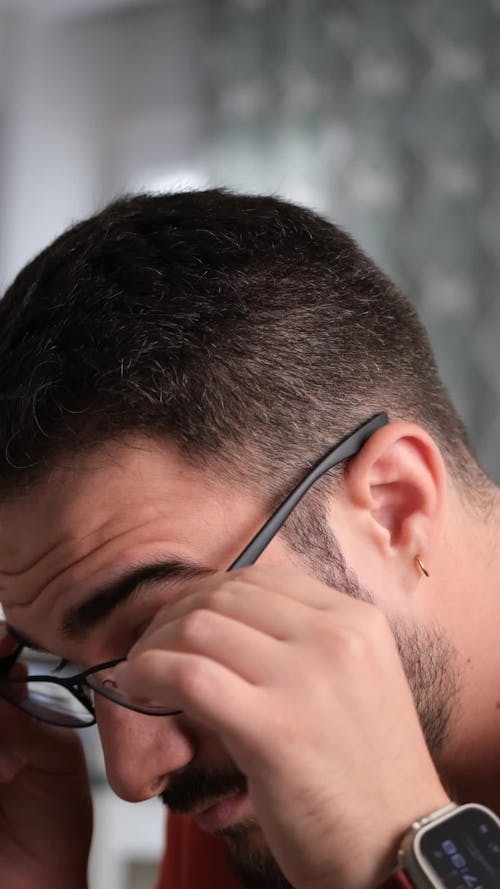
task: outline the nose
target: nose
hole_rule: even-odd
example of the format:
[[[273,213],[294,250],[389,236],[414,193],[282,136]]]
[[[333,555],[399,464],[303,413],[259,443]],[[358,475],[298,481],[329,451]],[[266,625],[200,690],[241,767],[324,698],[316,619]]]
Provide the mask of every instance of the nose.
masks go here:
[[[158,795],[164,790],[170,773],[186,766],[193,758],[196,750],[192,735],[187,731],[183,717],[164,717],[148,716],[131,711],[105,700],[96,701],[96,718],[102,745],[107,776],[110,785],[118,796],[129,802],[139,802]]]

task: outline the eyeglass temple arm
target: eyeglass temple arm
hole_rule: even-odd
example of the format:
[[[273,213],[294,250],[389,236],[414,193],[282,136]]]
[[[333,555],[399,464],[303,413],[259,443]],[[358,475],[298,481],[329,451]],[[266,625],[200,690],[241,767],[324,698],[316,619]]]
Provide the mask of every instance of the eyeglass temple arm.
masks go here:
[[[253,564],[270,541],[286,521],[294,508],[315,482],[319,478],[336,465],[358,453],[374,432],[388,423],[389,419],[385,412],[380,412],[336,445],[326,454],[296,487],[265,524],[257,533],[244,550],[230,566],[229,571],[248,566]]]

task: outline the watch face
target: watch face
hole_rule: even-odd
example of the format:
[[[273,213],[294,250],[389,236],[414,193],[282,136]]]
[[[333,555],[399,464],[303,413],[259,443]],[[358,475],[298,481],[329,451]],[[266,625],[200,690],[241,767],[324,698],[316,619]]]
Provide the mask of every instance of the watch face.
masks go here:
[[[488,812],[480,807],[471,806],[462,808],[441,823],[431,825],[420,834],[418,845],[420,855],[440,879],[445,889],[497,889],[500,885],[500,826]]]

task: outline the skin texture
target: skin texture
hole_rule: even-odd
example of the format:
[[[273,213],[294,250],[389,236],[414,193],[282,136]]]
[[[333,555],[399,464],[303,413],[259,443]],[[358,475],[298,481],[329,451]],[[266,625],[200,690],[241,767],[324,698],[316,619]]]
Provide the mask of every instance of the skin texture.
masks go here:
[[[236,822],[250,825],[246,841],[262,849],[262,835],[289,883],[300,889],[329,889],[337,883],[347,889],[368,889],[389,874],[401,835],[411,821],[447,802],[442,780],[458,796],[497,805],[490,788],[498,784],[496,691],[490,677],[499,675],[495,581],[500,573],[494,543],[498,530],[498,506],[495,494],[487,518],[468,511],[446,474],[439,452],[427,434],[414,425],[395,422],[377,432],[347,468],[341,490],[332,503],[330,519],[348,564],[378,607],[348,597],[308,575],[280,538],[273,541],[254,567],[227,575],[223,571],[266,518],[256,498],[188,465],[172,446],[143,439],[117,442],[53,471],[49,480],[30,495],[0,506],[0,595],[9,623],[54,653],[85,666],[128,655],[120,680],[137,698],[151,697],[182,709],[182,716],[152,719],[97,699],[97,714],[110,785],[130,802],[169,792],[193,770],[245,775],[247,787],[238,802]],[[460,655],[456,695],[445,744],[437,759],[438,774],[429,755],[387,617],[410,627],[445,628],[446,639]],[[114,579],[127,567],[175,557],[215,571],[197,579],[147,584],[105,621],[78,638],[67,638],[61,627],[68,609],[85,601],[92,591]],[[78,757],[68,740],[63,766],[83,780]],[[4,789],[22,790],[22,769],[2,780]],[[58,829],[65,819],[54,816],[50,854],[56,858]],[[21,884],[22,889],[47,889],[57,879],[52,868],[50,880]],[[82,874],[81,849],[70,847],[75,873]],[[431,574],[425,579],[413,559],[417,552]],[[470,613],[471,588],[482,605]],[[217,801],[208,795],[195,809]],[[28,848],[33,838],[23,833]]]
[[[84,757],[79,738],[74,734],[36,723],[0,699],[0,717],[2,728],[2,739],[0,753],[0,859],[2,871],[9,889],[28,889],[60,884],[61,876],[66,873],[64,885],[77,889],[83,889],[86,884],[86,865],[92,821],[92,810]],[[7,656],[12,649],[12,642],[4,636],[0,640],[0,655]],[[55,841],[57,854],[46,852],[54,849]]]

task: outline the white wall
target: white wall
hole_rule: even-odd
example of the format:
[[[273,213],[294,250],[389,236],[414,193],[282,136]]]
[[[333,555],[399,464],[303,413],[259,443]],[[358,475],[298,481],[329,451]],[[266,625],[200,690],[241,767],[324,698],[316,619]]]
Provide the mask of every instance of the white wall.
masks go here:
[[[199,53],[196,2],[165,3],[105,16],[65,17],[38,15],[28,12],[5,10],[0,0],[0,293],[29,258],[40,250],[71,222],[86,215],[123,190],[151,183],[155,178],[193,168],[200,114],[195,60]],[[95,829],[90,866],[90,889],[128,889],[128,870],[131,863],[149,863],[153,869],[161,858],[164,836],[165,809],[157,799],[135,807],[118,800],[102,782],[94,789]],[[88,750],[93,774],[103,773],[95,733]]]
[[[148,871],[156,872],[162,855],[164,842],[164,812],[162,804],[157,800],[152,800],[132,806],[123,802],[113,795],[103,786],[94,790],[94,836],[89,868],[89,889],[137,889],[131,883],[133,866],[138,864],[149,865]],[[152,884],[148,878],[146,889],[152,889]]]
[[[148,184],[161,174],[191,169],[199,119],[198,82],[193,73],[198,52],[197,4],[168,3],[107,16],[87,16],[81,19],[59,19],[54,16],[0,12],[0,290],[4,287],[22,265],[67,225],[90,212],[124,190]]]

